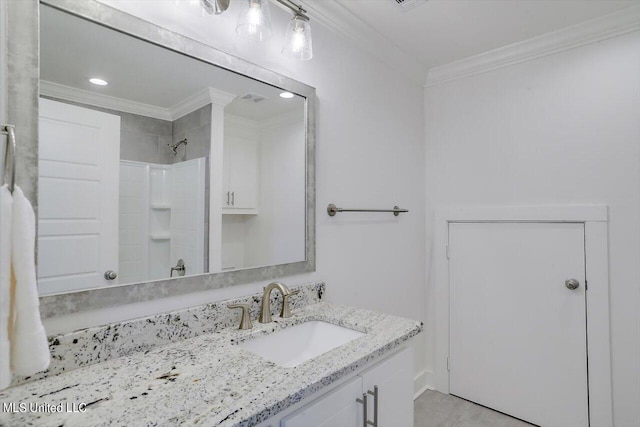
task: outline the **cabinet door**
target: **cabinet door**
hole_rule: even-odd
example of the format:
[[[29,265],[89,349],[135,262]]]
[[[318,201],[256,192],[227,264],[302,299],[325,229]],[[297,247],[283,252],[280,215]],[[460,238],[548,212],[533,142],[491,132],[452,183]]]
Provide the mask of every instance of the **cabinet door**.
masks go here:
[[[361,427],[363,423],[362,420],[362,404],[355,401],[362,396],[362,378],[356,377],[343,385],[324,396],[317,399],[281,421],[281,427]]]
[[[232,193],[231,200],[232,204],[231,208],[240,209],[249,209],[257,207],[258,185],[258,146],[256,142],[250,140],[237,138],[233,140],[230,146],[230,189]]]
[[[413,357],[412,348],[405,348],[361,374],[363,381],[363,392],[374,391],[374,387],[378,385],[378,427],[413,427]],[[368,394],[368,421],[374,421],[374,396]]]

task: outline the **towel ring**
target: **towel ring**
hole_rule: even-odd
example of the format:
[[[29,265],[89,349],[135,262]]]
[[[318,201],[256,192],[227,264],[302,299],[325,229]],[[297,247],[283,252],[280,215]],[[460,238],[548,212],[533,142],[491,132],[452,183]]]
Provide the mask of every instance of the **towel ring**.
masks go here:
[[[4,171],[3,182],[8,184],[8,188],[11,193],[13,193],[15,182],[15,166],[16,148],[15,125],[2,125],[1,132],[2,134],[7,135],[7,139],[6,148],[4,154],[5,158],[3,164]],[[10,164],[11,170],[10,178],[11,179],[7,180],[7,176]],[[9,155],[9,149],[11,149],[11,158]]]

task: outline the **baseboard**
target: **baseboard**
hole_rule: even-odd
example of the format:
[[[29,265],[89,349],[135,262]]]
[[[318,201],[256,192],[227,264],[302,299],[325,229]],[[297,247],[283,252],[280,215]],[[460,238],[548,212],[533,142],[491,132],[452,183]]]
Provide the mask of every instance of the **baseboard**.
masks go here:
[[[414,399],[418,398],[419,396],[427,390],[432,390],[435,388],[432,386],[433,382],[433,371],[427,370],[423,370],[414,377]]]

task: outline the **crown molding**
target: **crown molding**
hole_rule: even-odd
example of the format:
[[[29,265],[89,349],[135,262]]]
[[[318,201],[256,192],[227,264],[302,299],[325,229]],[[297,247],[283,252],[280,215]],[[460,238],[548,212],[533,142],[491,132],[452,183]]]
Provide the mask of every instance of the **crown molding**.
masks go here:
[[[201,108],[209,104],[214,104],[224,107],[233,101],[236,97],[236,95],[210,87],[208,87],[192,95],[172,106],[170,109],[173,119],[171,120],[175,120]]]
[[[305,0],[303,6],[313,21],[317,22],[343,38],[353,43],[361,49],[369,53],[419,85],[423,85],[425,76],[427,72],[427,68],[412,56],[361,19],[334,0],[327,0],[315,1]]]
[[[444,83],[535,59],[625,34],[640,29],[640,6],[633,6],[616,12],[563,29],[551,32],[526,40],[451,63],[429,69],[424,86],[429,87],[439,85]]]
[[[258,128],[262,131],[268,131],[272,129],[277,128],[288,126],[296,124],[304,123],[304,111],[294,110],[266,119],[261,120],[257,122]]]
[[[259,120],[254,120],[239,116],[225,113],[225,125],[245,131],[258,132],[264,132],[283,127],[304,122],[304,113],[301,111],[291,111],[267,119]]]
[[[160,119],[161,120],[172,121],[173,117],[170,109],[155,106],[114,97],[90,91],[42,80],[40,83],[40,94],[43,95],[65,100],[94,106],[134,114]]]
[[[208,87],[190,96],[169,108],[160,107],[93,92],[43,80],[40,85],[40,94],[51,97],[93,106],[169,121],[174,121],[209,104],[214,104],[222,106],[226,106],[235,99],[236,95]]]

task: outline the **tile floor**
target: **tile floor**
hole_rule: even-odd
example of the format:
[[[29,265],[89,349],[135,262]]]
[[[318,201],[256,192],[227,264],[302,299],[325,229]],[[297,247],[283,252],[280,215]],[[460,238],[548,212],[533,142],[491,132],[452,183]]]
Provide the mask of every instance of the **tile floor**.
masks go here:
[[[443,394],[432,390],[428,390],[414,401],[414,427],[532,427],[533,425],[454,396]]]

